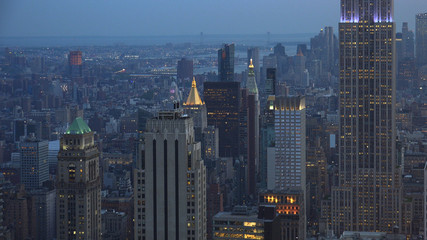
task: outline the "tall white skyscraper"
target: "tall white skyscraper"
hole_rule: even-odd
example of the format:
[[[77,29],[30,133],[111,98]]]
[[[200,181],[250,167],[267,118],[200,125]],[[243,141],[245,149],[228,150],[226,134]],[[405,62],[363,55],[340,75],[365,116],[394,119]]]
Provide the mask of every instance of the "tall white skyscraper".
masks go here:
[[[135,239],[142,240],[161,240],[172,239],[176,240],[199,239],[206,240],[206,169],[201,158],[201,144],[194,140],[193,118],[186,117],[180,108],[175,110],[159,112],[157,117],[148,120],[146,127],[147,132],[144,133],[144,141],[140,148],[140,157],[137,162],[134,173],[135,215]]]
[[[291,188],[305,190],[306,181],[305,177],[306,151],[306,132],[305,127],[306,118],[305,97],[276,97],[274,105],[275,111],[275,190],[285,190]]]

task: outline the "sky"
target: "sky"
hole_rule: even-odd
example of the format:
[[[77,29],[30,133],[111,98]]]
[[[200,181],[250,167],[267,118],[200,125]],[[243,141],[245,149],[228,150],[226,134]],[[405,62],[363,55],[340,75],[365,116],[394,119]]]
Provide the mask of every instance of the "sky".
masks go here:
[[[33,37],[66,36],[155,36],[198,35],[201,31],[205,34],[264,34],[268,32],[275,34],[315,33],[325,26],[337,27],[339,19],[339,0],[175,0],[0,0],[0,37]],[[395,19],[397,23],[397,28],[401,29],[401,22],[408,21],[411,29],[415,28],[415,14],[421,12],[427,12],[427,0],[395,0]]]

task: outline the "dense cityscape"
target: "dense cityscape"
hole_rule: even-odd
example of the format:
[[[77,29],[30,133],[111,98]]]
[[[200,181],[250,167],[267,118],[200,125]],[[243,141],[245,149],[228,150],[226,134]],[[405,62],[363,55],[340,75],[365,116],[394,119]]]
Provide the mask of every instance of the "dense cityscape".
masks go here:
[[[427,13],[417,13],[414,30],[407,22],[395,23],[394,18],[394,0],[341,0],[338,29],[327,25],[311,37],[279,41],[270,33],[253,41],[210,42],[206,34],[200,33],[198,43],[124,44],[76,46],[5,46],[0,57],[0,240],[122,240],[193,240],[248,239],[287,240],[427,239]]]

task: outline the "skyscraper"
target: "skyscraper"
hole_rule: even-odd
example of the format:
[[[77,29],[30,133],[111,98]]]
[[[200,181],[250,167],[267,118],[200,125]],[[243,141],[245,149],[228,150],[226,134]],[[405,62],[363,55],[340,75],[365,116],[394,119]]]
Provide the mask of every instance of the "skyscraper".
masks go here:
[[[275,174],[275,189],[278,190],[284,191],[290,188],[305,191],[305,187],[306,139],[305,121],[306,117],[305,97],[276,97],[274,102],[275,116]]]
[[[80,51],[70,51],[69,56],[68,54],[69,72],[71,78],[81,78],[82,76],[82,52]]]
[[[252,61],[254,68],[256,82],[259,86],[261,77],[260,68],[260,63],[259,52],[259,48],[257,47],[253,48],[249,48],[247,51],[247,58],[249,63],[252,59]]]
[[[207,126],[207,112],[205,103],[201,100],[197,87],[195,79],[193,77],[192,86],[189,95],[186,102],[183,104],[184,108],[184,112],[193,118],[194,127],[195,131],[195,141],[201,142],[202,140],[202,134],[204,130]]]
[[[188,239],[206,240],[206,169],[201,158],[201,148],[200,143],[194,141],[193,119],[183,115],[182,109],[158,112],[158,116],[147,121],[147,130],[144,134],[144,143],[141,147],[141,157],[137,162],[134,173],[135,181],[134,187],[135,191],[135,239],[151,239],[156,240],[177,239],[181,240]]]
[[[42,141],[37,139],[33,137],[27,137],[24,141],[20,142],[21,168],[21,183],[24,184],[26,189],[33,189],[41,187],[44,182],[49,180],[49,174],[48,151],[48,141]]]
[[[268,96],[272,95],[276,95],[276,68],[267,68],[266,72],[267,76],[266,77],[265,90],[265,94]]]
[[[233,44],[225,44],[224,47],[218,50],[218,71],[219,81],[222,82],[233,82],[234,80],[234,61],[235,45]]]
[[[239,116],[241,95],[239,82],[204,82],[204,97],[206,104],[208,115],[208,126],[214,126],[219,129],[219,157],[239,157]]]
[[[258,89],[256,81],[256,77],[255,68],[253,64],[253,60],[250,59],[249,71],[246,86],[248,90],[247,103],[248,110],[247,115],[248,123],[247,121],[248,135],[247,147],[248,153],[248,180],[247,178],[248,186],[248,195],[255,195],[256,191],[257,176],[259,172],[259,124],[260,106],[259,102]]]
[[[334,233],[339,235],[344,231],[373,231],[392,232],[395,227],[400,228],[400,173],[396,163],[395,140],[396,136],[395,113],[395,24],[393,20],[393,0],[341,0],[341,18],[339,26],[340,52],[340,101],[339,110],[340,114],[339,169],[339,186],[334,188],[332,192],[332,224]]]
[[[60,140],[60,150],[58,156],[58,170],[56,186],[57,188],[57,235],[58,239],[82,239],[101,240],[101,183],[99,171],[99,154],[97,146],[94,141],[94,134],[82,118],[76,118],[65,133]]]
[[[427,13],[421,13],[416,15],[416,52],[417,66],[420,67],[427,65]]]
[[[191,81],[193,77],[193,60],[191,60],[183,58],[184,59],[182,59],[178,61],[177,72],[177,81],[179,86],[185,86],[185,84]]]

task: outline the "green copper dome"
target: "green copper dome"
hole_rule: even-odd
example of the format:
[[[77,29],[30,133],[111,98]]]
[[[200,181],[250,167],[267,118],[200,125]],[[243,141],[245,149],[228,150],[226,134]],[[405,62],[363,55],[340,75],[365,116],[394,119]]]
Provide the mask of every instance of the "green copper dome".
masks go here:
[[[89,127],[81,117],[79,117],[75,119],[67,130],[66,133],[67,134],[83,134],[91,132],[91,130]]]

